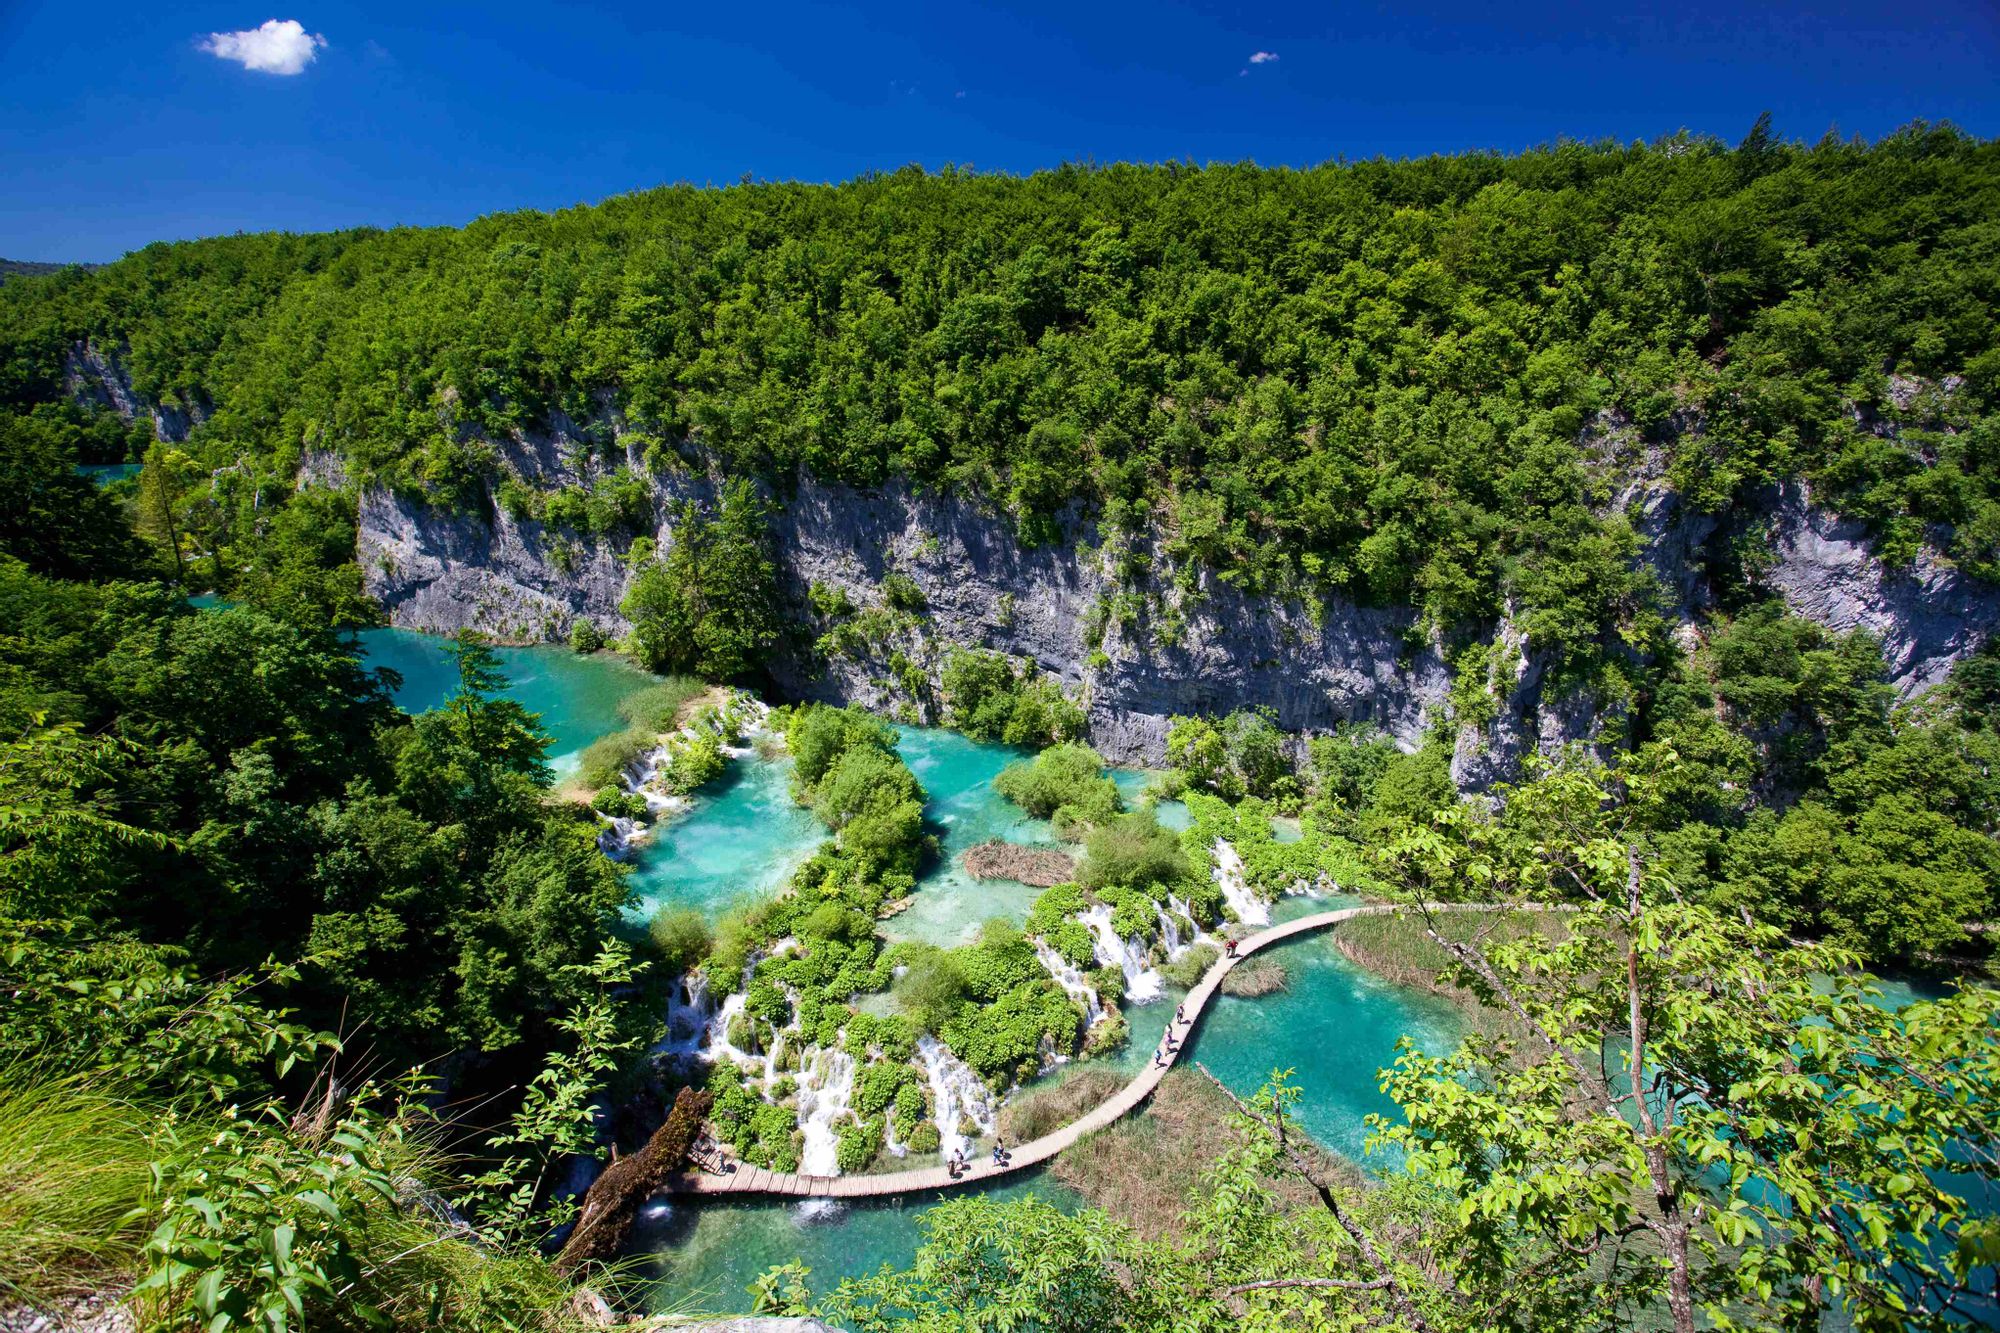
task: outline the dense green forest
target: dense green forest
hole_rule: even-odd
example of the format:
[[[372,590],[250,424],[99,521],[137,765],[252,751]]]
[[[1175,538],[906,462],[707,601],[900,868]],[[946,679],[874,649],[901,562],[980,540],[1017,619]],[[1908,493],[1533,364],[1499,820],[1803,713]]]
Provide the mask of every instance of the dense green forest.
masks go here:
[[[711,457],[735,472],[953,487],[990,497],[1035,541],[1070,501],[1084,500],[1114,532],[1161,534],[1168,557],[1202,561],[1247,588],[1344,590],[1370,601],[1414,602],[1443,626],[1491,619],[1511,597],[1535,639],[1558,656],[1587,655],[1613,629],[1644,635],[1646,592],[1589,433],[1615,423],[1659,450],[1681,494],[1711,510],[1793,477],[1873,525],[1889,558],[1907,561],[1933,529],[1966,569],[2000,573],[2000,352],[1992,340],[2000,283],[2000,149],[1947,128],[1915,125],[1880,142],[1787,143],[1761,125],[1735,148],[1697,137],[1281,170],[1242,165],[1069,167],[1024,178],[911,169],[834,186],[772,184],[651,190],[560,213],[496,215],[463,228],[249,236],[150,247],[104,269],[11,283],[0,293],[0,403],[13,413],[62,400],[65,356],[82,339],[121,355],[142,398],[204,420],[185,452],[214,483],[200,519],[226,585],[254,560],[244,549],[305,448],[339,449],[367,476],[458,506],[481,507],[496,438],[561,416],[610,446],[609,412],[655,468]],[[595,506],[565,498],[556,519],[580,529],[622,521],[617,476]]]
[[[1599,435],[1652,449],[1684,498],[1717,511],[1790,479],[1867,522],[1892,563],[1931,542],[1976,577],[2000,578],[2000,147],[1921,125],[1876,143],[1787,144],[1760,126],[1738,147],[1695,138],[1277,171],[1246,166],[1069,168],[1025,178],[913,170],[837,185],[670,189],[451,229],[218,238],[0,285],[0,1311],[132,1289],[143,1328],[598,1327],[648,1298],[556,1187],[576,1159],[620,1147],[614,1182],[676,1167],[703,1123],[746,1162],[796,1168],[799,1122],[725,1061],[685,1088],[648,1062],[678,975],[745,997],[728,1042],[772,1054],[806,1037],[863,1065],[837,1147],[843,1170],[937,1141],[911,1051],[936,1038],[998,1093],[1048,1060],[1122,1045],[1118,967],[1088,973],[1111,1015],[1092,1027],[1035,951],[1094,968],[1082,908],[1104,906],[1120,939],[1154,940],[1164,908],[1228,929],[1209,849],[1227,838],[1258,898],[1319,881],[1405,907],[1406,969],[1485,1016],[1456,1052],[1405,1051],[1380,1077],[1397,1110],[1372,1128],[1401,1164],[1372,1183],[1331,1174],[1294,1127],[1285,1072],[1227,1119],[1166,1240],[1102,1211],[963,1197],[931,1213],[914,1263],[834,1285],[785,1267],[741,1300],[865,1330],[1592,1329],[1961,1327],[2000,1263],[2000,1001],[1986,984],[2000,864],[2000,646],[1967,656],[1944,687],[1899,704],[1874,640],[1801,621],[1757,587],[1755,552],[1714,552],[1724,599],[1691,648],[1666,636]],[[1362,726],[1298,743],[1253,710],[1175,719],[1165,772],[1143,802],[1121,797],[1056,683],[995,653],[955,652],[932,683],[948,726],[1027,750],[994,787],[1076,846],[1076,876],[957,948],[887,943],[880,928],[937,856],[923,785],[881,719],[816,703],[775,711],[798,801],[829,834],[776,896],[715,922],[673,910],[628,927],[632,893],[587,803],[557,798],[536,719],[503,697],[491,652],[467,637],[450,701],[412,719],[342,630],[376,618],[355,566],[353,492],[293,485],[307,449],[444,508],[519,507],[559,531],[615,537],[633,568],[630,652],[655,669],[741,681],[787,633],[762,522],[793,476],[955,488],[1001,506],[1033,544],[1078,503],[1110,534],[1250,589],[1417,605],[1446,639],[1514,613],[1558,663],[1644,701],[1601,750],[1536,759],[1486,801],[1461,802],[1448,767],[1454,728],[1490,704],[1468,689],[1413,752]],[[603,448],[593,485],[543,493],[504,472],[497,440],[560,418]],[[118,357],[142,397],[195,427],[178,443],[71,396],[65,363],[82,340]],[[664,684],[660,717],[586,755],[584,796],[607,813],[647,816],[620,771],[702,687]],[[716,506],[685,508],[659,554],[640,467],[727,473]],[[1870,991],[1864,966],[1924,968],[1944,996],[1892,1011]],[[722,772],[726,714],[675,754],[677,792]],[[860,616],[816,587],[813,626],[835,645]],[[76,464],[144,457],[139,478],[99,488]],[[1194,826],[1176,836],[1147,804],[1183,796]],[[1514,908],[1471,930],[1435,903]],[[873,614],[924,618],[914,582]]]

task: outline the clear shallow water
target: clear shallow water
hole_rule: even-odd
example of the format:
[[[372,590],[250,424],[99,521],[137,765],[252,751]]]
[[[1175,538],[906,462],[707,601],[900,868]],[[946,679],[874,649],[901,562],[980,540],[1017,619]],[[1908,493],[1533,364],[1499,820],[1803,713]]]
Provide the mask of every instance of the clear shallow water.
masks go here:
[[[732,1314],[750,1308],[745,1288],[770,1266],[795,1261],[811,1267],[811,1288],[819,1295],[831,1290],[841,1279],[875,1273],[885,1264],[905,1268],[914,1258],[921,1236],[918,1219],[938,1203],[939,1195],[854,1204],[810,1203],[656,1203],[647,1207],[634,1231],[634,1251],[645,1255],[643,1271],[656,1280],[655,1299],[660,1308],[687,1308]],[[1069,1213],[1082,1201],[1072,1192],[1038,1171],[984,1192],[990,1198],[1008,1200],[1036,1197]]]
[[[130,477],[138,475],[141,470],[141,465],[136,463],[116,463],[112,464],[77,464],[75,469],[78,474],[90,478],[99,486],[107,486]]]
[[[549,758],[559,776],[574,770],[581,751],[596,739],[626,726],[617,709],[621,700],[654,682],[656,678],[636,665],[610,654],[579,655],[559,645],[494,648],[510,683],[505,694],[541,717],[541,727],[552,736]],[[393,628],[358,631],[365,666],[394,668],[403,678],[394,700],[407,712],[418,713],[441,706],[457,688],[457,671],[445,638]]]
[[[1222,997],[1210,1008],[1189,1052],[1240,1095],[1251,1095],[1278,1069],[1289,1068],[1304,1094],[1297,1114],[1300,1125],[1327,1146],[1361,1161],[1365,1114],[1393,1109],[1376,1088],[1376,1071],[1393,1060],[1396,1037],[1408,1033],[1430,1050],[1447,1049],[1459,1031],[1448,1005],[1379,981],[1340,957],[1327,936],[1282,945],[1272,953],[1290,972],[1290,990],[1253,1000]],[[634,1241],[658,1283],[661,1304],[738,1312],[750,1304],[744,1288],[768,1267],[796,1259],[812,1267],[814,1289],[912,1259],[920,1239],[917,1221],[937,1200],[922,1198],[863,1205],[662,1202],[649,1208]],[[667,901],[714,913],[778,888],[825,832],[789,795],[790,761],[750,757],[733,762],[727,779],[702,793],[694,809],[640,846],[634,880],[647,912]],[[1038,890],[1002,882],[974,882],[957,864],[965,850],[989,838],[1059,846],[1051,828],[996,796],[991,780],[1024,752],[939,730],[899,727],[899,748],[931,795],[927,816],[942,843],[910,910],[884,924],[888,935],[951,944],[969,938],[992,916],[1022,921]],[[588,742],[623,725],[616,704],[652,678],[613,657],[580,657],[560,647],[497,649],[510,681],[508,694],[541,715],[558,765],[571,767]],[[368,665],[393,667],[404,676],[396,701],[411,712],[438,706],[457,683],[443,640],[395,629],[361,633]],[[1132,1038],[1106,1065],[1130,1073],[1147,1061],[1180,995],[1171,991],[1162,1002],[1127,1009]],[[1069,1210],[1080,1203],[1074,1194],[1038,1173],[988,1191],[999,1199],[1038,1196]],[[1344,905],[1346,898],[1284,898],[1273,907],[1278,920]],[[1116,769],[1113,775],[1129,801],[1136,800],[1149,775]],[[1157,807],[1163,824],[1185,824],[1186,808],[1176,801]],[[1375,1158],[1366,1163],[1377,1172],[1394,1165]]]

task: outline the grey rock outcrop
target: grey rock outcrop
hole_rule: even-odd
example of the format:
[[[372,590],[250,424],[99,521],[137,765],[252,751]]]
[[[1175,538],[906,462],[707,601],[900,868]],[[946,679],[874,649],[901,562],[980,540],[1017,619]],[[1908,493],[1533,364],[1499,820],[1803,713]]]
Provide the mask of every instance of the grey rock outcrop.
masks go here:
[[[128,424],[143,416],[150,417],[155,438],[162,443],[185,442],[190,430],[204,422],[208,415],[194,395],[186,395],[186,405],[146,402],[135,392],[129,373],[116,350],[108,352],[89,341],[79,341],[71,346],[64,358],[65,393],[76,402],[109,409]]]
[[[1840,633],[1862,628],[1881,640],[1891,679],[1905,699],[1945,680],[1956,661],[1975,650],[2000,629],[2000,591],[1964,575],[1929,547],[1922,549],[1908,570],[1889,569],[1870,551],[1862,524],[1813,506],[1803,488],[1791,485],[1781,491],[1771,527],[1775,560],[1764,578],[1797,613]]]
[[[881,606],[883,580],[893,571],[909,576],[924,595],[922,639],[934,651],[957,646],[993,649],[1035,662],[1087,705],[1091,740],[1112,760],[1145,763],[1161,760],[1173,715],[1268,707],[1287,731],[1322,731],[1341,721],[1369,720],[1410,748],[1443,713],[1451,678],[1435,642],[1418,631],[1413,613],[1330,598],[1317,607],[1251,597],[1199,570],[1187,590],[1156,576],[1146,598],[1120,598],[1113,563],[1088,520],[1071,514],[1055,544],[1023,547],[1005,518],[971,499],[914,492],[897,484],[866,492],[804,479],[776,502],[772,532],[783,594],[803,624],[812,585],[841,590],[857,608]],[[489,502],[483,515],[452,515],[378,488],[361,495],[359,565],[394,624],[446,634],[467,627],[517,641],[562,638],[579,617],[616,636],[630,629],[618,606],[632,574],[611,544],[548,531]],[[1800,612],[1838,631],[1863,627],[1883,638],[1893,680],[1905,697],[1939,682],[1954,662],[2000,629],[2000,591],[1968,580],[1932,554],[1906,572],[1888,571],[1866,548],[1860,529],[1787,492],[1768,516],[1773,561],[1765,577]],[[1596,738],[1606,721],[1580,697],[1549,697],[1536,647],[1503,620],[1492,688],[1497,717],[1459,735],[1453,773],[1468,788],[1479,789],[1511,772],[1523,755]],[[1709,602],[1700,552],[1719,527],[1716,517],[1689,511],[1661,479],[1640,473],[1614,499],[1630,515],[1672,612],[1685,622]],[[819,658],[793,643],[770,664],[778,684],[793,696],[859,702],[885,711],[911,702],[879,656]],[[509,464],[549,484],[601,466],[562,433],[502,449]],[[654,481],[657,544],[670,547],[669,500],[715,498],[716,480],[692,472]],[[1124,617],[1107,613],[1113,602],[1135,603]],[[923,662],[916,640],[897,645]]]

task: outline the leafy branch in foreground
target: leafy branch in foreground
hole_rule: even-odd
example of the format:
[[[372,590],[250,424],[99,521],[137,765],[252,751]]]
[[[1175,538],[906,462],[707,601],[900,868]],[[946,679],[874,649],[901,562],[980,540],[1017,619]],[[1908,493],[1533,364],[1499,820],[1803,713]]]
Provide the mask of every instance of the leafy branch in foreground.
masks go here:
[[[1604,795],[1608,775],[1585,764],[1551,770],[1519,794],[1511,826],[1460,809],[1404,836],[1387,853],[1409,886],[1453,882],[1507,891],[1567,884],[1578,904],[1545,931],[1490,945],[1446,931],[1416,899],[1431,938],[1453,958],[1448,980],[1514,1016],[1518,1038],[1469,1040],[1453,1056],[1430,1057],[1407,1044],[1383,1083],[1406,1119],[1375,1118],[1375,1142],[1404,1149],[1411,1174],[1452,1196],[1467,1227],[1467,1277],[1485,1286],[1593,1284],[1621,1320],[1662,1305],[1675,1329],[1799,1326],[1836,1307],[1860,1330],[1952,1327],[1968,1316],[2000,1257],[2000,1228],[1975,1203],[2000,1177],[2000,1137],[1989,1112],[2000,1092],[2000,994],[1970,986],[1947,999],[1890,1010],[1841,948],[1791,943],[1776,929],[1685,903]],[[1540,1238],[1548,1256],[1530,1269],[1517,1261],[1521,1235]]]

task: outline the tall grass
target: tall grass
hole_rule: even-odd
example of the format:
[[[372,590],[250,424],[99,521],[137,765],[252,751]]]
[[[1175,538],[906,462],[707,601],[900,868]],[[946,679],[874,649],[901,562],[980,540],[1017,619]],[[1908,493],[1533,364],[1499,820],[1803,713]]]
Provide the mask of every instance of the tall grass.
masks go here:
[[[705,682],[691,677],[671,676],[625,697],[618,705],[618,711],[633,727],[658,733],[673,730],[676,726],[681,712],[687,704],[705,693],[709,687]]]
[[[1452,1001],[1471,1030],[1491,1036],[1517,1036],[1514,1020],[1499,1010],[1482,1005],[1472,993],[1440,979],[1453,963],[1445,949],[1429,937],[1424,920],[1413,914],[1399,913],[1356,918],[1341,924],[1334,933],[1335,945],[1346,958],[1393,983],[1431,992]],[[1497,943],[1562,929],[1556,914],[1525,912],[1446,914],[1437,917],[1439,929],[1449,939],[1467,944],[1476,940]]]
[[[633,693],[619,702],[618,711],[629,724],[626,729],[600,737],[581,753],[575,785],[588,793],[619,784],[624,770],[645,752],[655,747],[661,734],[676,730],[682,711],[709,688],[703,681],[674,675]]]
[[[149,1227],[131,1215],[142,1204],[149,1177],[151,1114],[81,1078],[46,1078],[30,1067],[0,1067],[0,1303],[40,1306],[130,1281]]]

